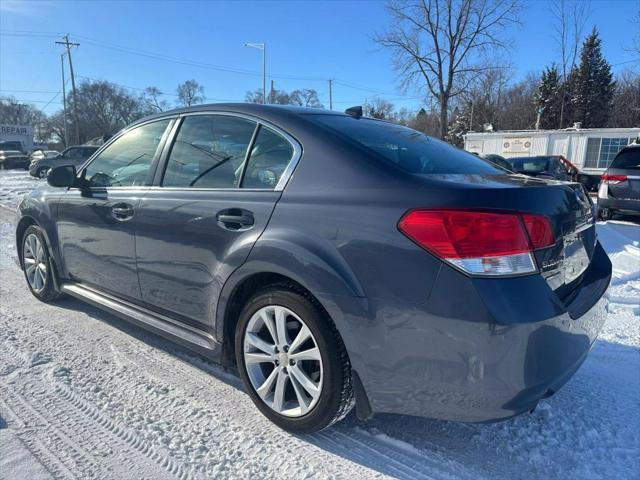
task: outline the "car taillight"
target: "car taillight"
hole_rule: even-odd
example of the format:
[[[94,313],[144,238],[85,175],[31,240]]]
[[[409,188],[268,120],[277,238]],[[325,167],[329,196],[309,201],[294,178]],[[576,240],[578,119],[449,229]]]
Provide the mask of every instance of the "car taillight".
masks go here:
[[[604,183],[613,184],[617,184],[623,182],[627,180],[627,176],[625,175],[613,175],[604,173],[606,174],[602,175],[601,180]]]
[[[437,256],[467,273],[474,275],[508,275],[532,273],[537,271],[533,251],[556,244],[555,239],[549,219],[544,216],[529,214],[456,210],[412,210],[403,216],[398,225],[400,231],[419,245]]]

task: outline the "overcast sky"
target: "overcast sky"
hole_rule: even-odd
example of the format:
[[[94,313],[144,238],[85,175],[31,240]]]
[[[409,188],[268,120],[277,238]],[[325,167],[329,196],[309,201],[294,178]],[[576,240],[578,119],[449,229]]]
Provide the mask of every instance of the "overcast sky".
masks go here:
[[[177,83],[193,78],[203,84],[209,101],[243,101],[246,91],[261,87],[261,51],[242,46],[246,42],[267,43],[267,81],[273,78],[277,89],[316,88],[324,105],[328,107],[328,78],[334,78],[334,108],[343,109],[377,95],[413,109],[421,105],[414,92],[400,92],[390,53],[380,49],[371,39],[374,32],[384,29],[389,20],[382,1],[251,2],[103,1],[24,1],[0,0],[0,95],[12,95],[23,102],[29,102],[51,113],[61,108],[60,55],[63,47],[53,44],[57,36],[66,33],[81,45],[72,52],[77,78],[103,79],[122,85],[141,89],[153,85],[174,96]],[[546,0],[527,0],[521,15],[522,26],[506,32],[513,41],[507,60],[514,66],[514,79],[522,78],[528,71],[538,71],[558,57],[551,26],[550,2]],[[617,71],[640,66],[626,50],[640,26],[630,21],[640,10],[640,0],[592,0],[587,30],[594,25],[600,30],[605,55]],[[176,97],[168,95],[166,99],[173,103]],[[169,57],[183,63],[167,61]]]

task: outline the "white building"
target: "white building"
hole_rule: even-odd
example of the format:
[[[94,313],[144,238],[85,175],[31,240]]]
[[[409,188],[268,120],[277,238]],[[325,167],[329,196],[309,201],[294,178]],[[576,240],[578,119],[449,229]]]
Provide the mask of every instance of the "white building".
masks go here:
[[[620,149],[640,138],[640,128],[620,128],[582,129],[578,127],[561,130],[532,130],[485,132],[470,132],[465,135],[465,150],[482,155],[487,154],[497,154],[507,158],[512,157],[548,155],[562,155],[582,171],[587,174],[599,174],[603,173]]]

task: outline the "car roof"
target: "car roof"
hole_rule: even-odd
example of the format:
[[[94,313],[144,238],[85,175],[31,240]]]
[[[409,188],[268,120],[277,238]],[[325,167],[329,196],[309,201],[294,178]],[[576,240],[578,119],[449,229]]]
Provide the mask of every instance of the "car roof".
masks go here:
[[[132,126],[152,120],[183,114],[211,111],[225,111],[253,115],[267,119],[273,116],[279,116],[283,114],[291,116],[310,115],[308,114],[321,115],[334,115],[347,116],[347,114],[337,111],[315,108],[290,105],[280,105],[245,103],[212,103],[210,104],[203,104],[170,110],[142,118],[130,125]]]

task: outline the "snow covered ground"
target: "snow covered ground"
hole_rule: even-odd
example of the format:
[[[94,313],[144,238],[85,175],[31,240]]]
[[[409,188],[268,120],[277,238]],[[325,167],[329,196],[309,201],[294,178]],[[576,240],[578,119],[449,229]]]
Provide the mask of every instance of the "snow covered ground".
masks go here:
[[[382,414],[366,424],[351,416],[338,425],[315,435],[294,436],[277,429],[257,412],[235,375],[166,341],[78,301],[69,298],[50,306],[37,302],[28,292],[21,273],[10,258],[14,250],[13,213],[0,207],[0,479],[95,478],[105,479],[224,478],[380,478],[433,479],[532,478],[557,479],[638,478],[640,474],[640,226],[618,220],[597,225],[600,239],[613,260],[615,276],[608,295],[611,302],[605,327],[585,364],[560,392],[543,402],[534,413],[494,425],[463,424]],[[0,172],[0,203],[14,208],[20,195],[37,184],[22,171]]]

